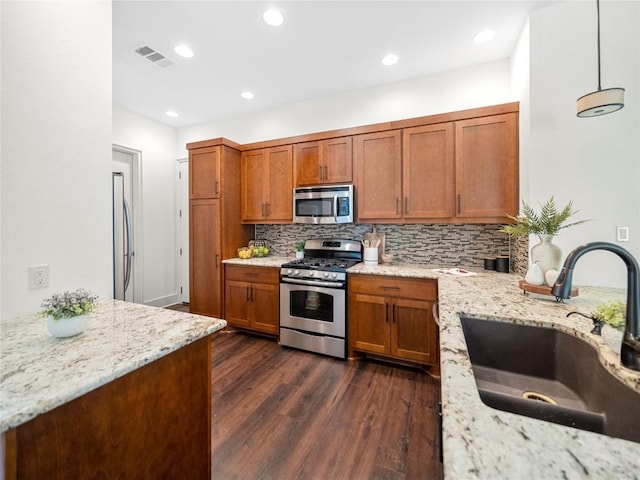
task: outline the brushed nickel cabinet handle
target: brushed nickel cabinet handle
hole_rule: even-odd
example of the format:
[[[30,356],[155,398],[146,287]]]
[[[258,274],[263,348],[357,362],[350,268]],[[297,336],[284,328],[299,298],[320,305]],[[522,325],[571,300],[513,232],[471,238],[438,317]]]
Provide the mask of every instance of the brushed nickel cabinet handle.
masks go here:
[[[405,214],[408,213],[409,209],[408,211],[408,196],[405,196],[405,206],[404,211],[405,209]]]
[[[321,165],[319,165],[318,170],[319,170],[318,175],[319,180],[322,181],[323,177],[323,170]]]
[[[457,211],[459,215],[461,212],[461,194],[458,194],[457,197]]]
[[[326,181],[328,177],[328,172],[326,164],[324,167],[324,175],[323,180]]]
[[[395,212],[396,214],[399,213],[399,199],[400,198],[396,197]]]
[[[266,218],[270,217],[269,216],[270,203],[265,203]]]
[[[220,182],[216,181],[215,180],[214,187],[215,194],[219,194],[219,183]]]

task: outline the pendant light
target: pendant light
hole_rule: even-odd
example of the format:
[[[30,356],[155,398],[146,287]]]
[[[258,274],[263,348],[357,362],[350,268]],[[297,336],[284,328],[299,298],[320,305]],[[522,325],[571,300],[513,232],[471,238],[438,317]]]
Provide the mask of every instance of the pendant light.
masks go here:
[[[624,107],[624,88],[615,88],[601,89],[601,82],[600,49],[600,17],[599,0],[596,0],[597,14],[597,46],[598,68],[598,90],[585,95],[577,99],[577,117],[591,117],[603,115],[617,111]]]

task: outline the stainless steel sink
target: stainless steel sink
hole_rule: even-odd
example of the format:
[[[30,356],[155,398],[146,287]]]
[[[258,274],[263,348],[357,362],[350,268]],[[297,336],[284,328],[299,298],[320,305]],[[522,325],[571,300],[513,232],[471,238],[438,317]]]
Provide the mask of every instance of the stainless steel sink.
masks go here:
[[[461,321],[478,390],[482,400],[486,405],[501,410],[631,441],[640,442],[640,393],[623,384],[601,365],[595,349],[581,339],[553,329],[461,316]]]

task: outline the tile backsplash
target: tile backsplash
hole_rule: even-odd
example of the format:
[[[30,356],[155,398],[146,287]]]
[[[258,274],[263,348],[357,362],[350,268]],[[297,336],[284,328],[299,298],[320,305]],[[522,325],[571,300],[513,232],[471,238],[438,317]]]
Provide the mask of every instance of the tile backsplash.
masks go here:
[[[509,236],[499,231],[501,225],[467,224],[463,225],[441,224],[378,224],[377,231],[386,235],[386,253],[392,253],[397,260],[448,266],[460,265],[464,266],[482,268],[484,258],[511,254],[511,270],[518,273],[522,268],[522,261],[521,257],[524,253],[524,272],[526,268],[528,243],[519,239],[511,240]],[[289,256],[293,256],[295,242],[311,238],[336,238],[361,239],[364,233],[373,231],[373,224],[342,224],[340,225],[256,225],[256,238],[266,240],[271,247],[274,254]]]

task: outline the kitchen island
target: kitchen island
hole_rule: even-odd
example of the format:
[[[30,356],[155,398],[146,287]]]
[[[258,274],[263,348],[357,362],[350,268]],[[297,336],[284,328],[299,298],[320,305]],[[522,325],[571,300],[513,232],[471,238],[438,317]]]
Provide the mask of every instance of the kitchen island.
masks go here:
[[[148,478],[209,478],[211,466],[210,450],[211,428],[211,371],[210,335],[227,325],[223,320],[112,300],[101,300],[97,309],[91,313],[88,327],[81,335],[64,339],[53,338],[47,333],[45,320],[36,316],[7,320],[0,323],[1,355],[0,400],[0,429],[3,441],[3,467],[5,478]]]
[[[625,298],[625,290],[579,286],[578,296],[561,303],[552,298],[534,294],[525,295],[518,285],[519,276],[480,270],[474,276],[464,277],[435,272],[432,266],[401,264],[366,266],[361,264],[349,269],[350,273],[438,279],[441,382],[442,395],[444,472],[447,479],[608,479],[639,478],[640,444],[505,412],[488,407],[480,400],[459,316],[463,313],[482,318],[555,328],[583,339],[596,348],[603,365],[631,389],[640,390],[640,373],[621,367],[619,355],[622,333],[606,325],[600,337],[591,334],[592,321],[576,316],[566,318],[566,313],[577,310],[587,315],[602,303]]]

